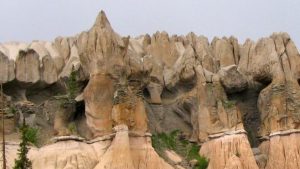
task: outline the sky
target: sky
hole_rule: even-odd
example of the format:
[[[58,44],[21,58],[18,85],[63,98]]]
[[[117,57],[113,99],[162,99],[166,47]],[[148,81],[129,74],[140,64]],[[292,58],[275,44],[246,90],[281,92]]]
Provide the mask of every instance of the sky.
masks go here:
[[[255,40],[262,37],[266,37],[270,35],[274,32],[288,32],[298,48],[300,49],[300,0],[186,0],[82,0],[0,0],[1,9],[0,12],[0,42],[15,41],[20,41],[29,42],[33,40],[53,40],[58,36],[71,36],[89,29],[93,24],[100,10],[104,10],[111,24],[115,31],[124,36],[136,36],[147,33],[152,34],[158,31],[167,31],[170,35],[175,34],[184,35],[192,31],[199,35],[207,36],[211,41],[214,36],[220,37],[233,35],[238,38],[241,45],[248,38]]]

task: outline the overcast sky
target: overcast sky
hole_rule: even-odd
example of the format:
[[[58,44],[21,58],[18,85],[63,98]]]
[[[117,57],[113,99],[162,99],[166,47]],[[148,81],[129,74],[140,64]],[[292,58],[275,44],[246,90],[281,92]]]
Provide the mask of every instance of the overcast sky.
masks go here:
[[[165,30],[170,34],[186,34],[191,31],[199,35],[206,35],[210,40],[215,36],[228,36],[233,35],[238,38],[240,43],[243,43],[246,38],[250,38],[256,40],[261,37],[269,36],[273,32],[277,32],[284,31],[289,33],[292,38],[296,43],[297,47],[300,48],[300,0],[205,0],[116,0],[16,0],[0,0],[1,9],[0,12],[0,42],[13,41],[23,41],[28,42],[34,40],[52,40],[58,36],[70,36],[90,28],[100,10],[104,10],[110,21],[115,31],[122,35],[127,35],[136,36],[142,34]]]

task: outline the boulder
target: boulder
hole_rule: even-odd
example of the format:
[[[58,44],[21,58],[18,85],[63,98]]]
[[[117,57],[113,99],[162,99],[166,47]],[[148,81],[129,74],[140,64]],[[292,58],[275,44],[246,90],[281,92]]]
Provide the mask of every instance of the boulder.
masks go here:
[[[180,164],[178,163],[182,162],[182,158],[175,152],[171,150],[166,150],[164,153],[166,154],[167,158],[173,162],[175,164]]]
[[[237,66],[235,65],[229,65],[231,66],[224,67],[219,70],[218,74],[221,82],[224,87],[224,88],[227,93],[231,93],[240,92],[246,89],[248,85],[246,77],[237,70]]]

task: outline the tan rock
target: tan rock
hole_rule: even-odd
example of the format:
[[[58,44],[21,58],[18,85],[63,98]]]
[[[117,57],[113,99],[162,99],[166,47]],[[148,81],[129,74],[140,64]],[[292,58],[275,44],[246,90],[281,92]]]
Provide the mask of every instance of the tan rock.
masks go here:
[[[28,83],[37,83],[40,79],[40,70],[39,72],[40,64],[39,55],[33,50],[31,49],[27,49],[29,50],[21,51],[20,51],[15,63],[16,71],[16,79],[21,82]]]
[[[55,168],[56,169],[73,168],[88,169],[93,169],[96,165],[98,162],[97,156],[95,152],[95,150],[92,146],[85,143],[73,141],[62,141],[64,142],[59,142],[43,147],[36,152],[34,156],[33,154],[30,158],[32,162],[32,167],[35,168],[39,169],[40,168],[51,169]]]
[[[195,167],[197,165],[198,161],[199,160],[193,159],[189,161],[190,166]]]
[[[259,154],[261,155],[256,155],[255,158],[257,164],[260,169],[264,169],[266,165],[268,159],[267,155],[263,154]]]
[[[219,39],[215,38],[210,44],[206,37],[190,33],[185,36],[169,35],[165,32],[158,32],[151,36],[145,34],[135,38],[123,38],[114,31],[104,13],[100,12],[93,27],[89,30],[73,37],[57,37],[54,42],[35,41],[29,44],[14,42],[0,44],[0,82],[5,83],[5,93],[12,95],[12,100],[25,100],[32,86],[38,88],[47,87],[52,84],[59,84],[59,79],[68,77],[74,67],[82,86],[89,80],[80,101],[84,100],[87,123],[95,138],[106,137],[108,138],[87,143],[61,142],[41,148],[38,153],[49,153],[33,158],[35,166],[41,167],[43,163],[49,164],[50,168],[57,164],[62,168],[73,167],[82,168],[81,164],[93,168],[98,164],[101,169],[104,165],[110,168],[171,168],[155,152],[151,146],[151,140],[145,135],[148,130],[148,115],[152,113],[159,119],[158,125],[173,120],[172,116],[176,114],[178,124],[183,123],[192,140],[204,143],[201,152],[211,159],[210,168],[237,168],[241,169],[252,168],[297,168],[298,150],[297,143],[299,139],[297,134],[300,127],[300,97],[299,90],[300,66],[299,53],[294,43],[287,33],[274,33],[270,37],[259,39],[256,43],[248,39],[244,44],[239,46],[237,39],[233,37]],[[244,133],[244,123],[248,123],[249,119],[243,107],[228,99],[227,93],[235,93],[233,97],[239,97],[238,92],[245,90],[248,83],[253,89],[259,86],[263,88],[260,92],[257,106],[260,114],[259,129],[259,137],[271,139],[260,144],[261,154],[255,153],[258,166],[253,164],[254,158]],[[63,117],[56,116],[54,128],[60,135],[68,135],[65,124],[67,120]],[[145,105],[142,97],[143,93],[150,93],[149,103],[146,107],[152,112],[147,115]],[[65,150],[71,148],[70,154],[57,154],[58,148]],[[129,131],[123,127],[119,130],[114,131],[112,127],[126,125]],[[126,96],[121,101],[117,99],[121,94]],[[163,131],[162,127],[156,125],[155,130]],[[123,157],[127,160],[114,159],[114,156]],[[111,143],[114,132],[117,132],[115,140]],[[246,98],[256,102],[256,98],[250,98]],[[35,114],[29,117],[35,119]]]
[[[111,114],[113,106],[113,93],[114,95],[113,83],[111,79],[106,75],[102,74],[95,74],[97,75],[92,75],[88,84],[84,91],[85,109],[87,120],[87,124],[91,130],[91,131],[95,137],[104,135],[109,134],[112,132],[112,119]]]
[[[206,81],[203,73],[203,69],[201,72],[201,67],[198,67],[197,71],[197,76],[198,80],[196,88],[197,96],[199,101],[199,105],[197,117],[198,121],[199,137],[198,137],[201,143],[207,140],[209,135],[212,134],[221,133],[226,131],[243,129],[242,121],[241,119],[241,115],[235,104],[227,100],[226,94],[220,82],[215,80],[213,83],[203,83],[203,81]]]
[[[220,69],[218,73],[220,77],[220,80],[224,88],[227,93],[231,93],[240,92],[246,89],[247,87],[248,86],[246,77],[239,72],[238,73],[237,67],[236,65],[232,65],[230,66],[224,67]]]
[[[211,48],[209,45],[207,37],[201,36],[199,38],[199,43],[198,43],[195,49],[197,53],[197,55],[201,58],[202,62],[202,66],[207,70],[215,73],[217,70],[217,66],[215,58],[213,56]],[[197,47],[199,45],[201,46]]]
[[[117,133],[115,138],[111,145],[108,149],[103,155],[99,164],[94,168],[97,169],[107,168],[112,169],[126,168],[135,169],[172,169],[172,167],[161,159],[156,153],[152,147],[151,143],[149,138],[141,137],[128,137],[128,130],[126,126],[116,126]]]
[[[58,110],[55,114],[54,125],[54,135],[61,136],[67,136],[72,134],[68,127],[68,125],[72,116],[73,116],[76,110],[76,102],[66,102],[61,105]],[[62,102],[64,101],[63,99]]]
[[[256,163],[249,143],[245,134],[237,134],[235,135],[229,135],[214,139],[204,143],[201,147],[200,151],[200,155],[207,157],[209,160],[209,164],[208,169],[222,169],[226,168],[230,169],[234,168],[235,169],[258,169],[258,167]]]
[[[165,153],[168,159],[169,158],[173,163],[174,161],[174,164],[180,164],[178,163],[182,162],[182,158],[175,152],[171,150],[166,150]]]
[[[56,38],[54,43],[57,50],[58,50],[59,54],[64,60],[66,62],[68,59],[70,55],[70,48],[68,40],[68,38],[59,37],[57,38]]]
[[[227,163],[226,164],[225,168],[223,169],[243,169],[243,166],[240,159],[236,155],[232,155],[229,159]]]
[[[228,39],[224,38],[221,39],[215,38],[214,39],[212,42],[212,47],[214,55],[214,56],[218,62],[219,60],[220,67],[223,67],[228,66],[234,64],[235,64],[235,57],[233,49],[233,47],[229,41]]]
[[[7,168],[13,168],[15,165],[15,159],[19,158],[18,157],[18,155],[19,143],[17,142],[6,141],[6,164]],[[31,147],[30,145],[29,150],[29,151],[27,155],[30,160],[35,154],[37,150],[35,147]],[[0,168],[2,168],[3,167],[3,163],[1,162],[0,164]],[[0,155],[2,158],[2,152],[1,150]],[[2,141],[1,144],[2,146]]]
[[[128,43],[129,43],[128,39],[124,41],[119,35],[114,32],[104,12],[102,10],[98,16],[94,25],[88,32],[84,32],[79,36],[78,41],[78,52],[83,69],[92,74],[103,73],[107,73],[113,75],[117,68],[124,66],[123,60],[125,55],[126,55]]]
[[[61,72],[61,71],[63,68],[65,64],[64,58],[60,55],[58,49],[56,48],[54,43],[50,42],[46,42],[45,45],[45,47],[53,60],[54,61],[57,72],[57,73]]]
[[[289,135],[283,136],[275,136],[270,138],[269,150],[268,159],[265,169],[283,169],[298,168],[299,164],[299,160],[298,159],[300,155],[299,152],[299,146],[300,148],[299,141],[299,133],[294,133]]]
[[[125,126],[118,126],[116,127],[117,131],[116,135],[112,143],[105,153],[103,155],[100,162],[99,162],[95,168],[96,169],[100,169],[109,168],[113,169],[124,168],[133,169],[134,165],[132,157],[130,151],[130,146],[129,141],[128,130],[127,126],[123,125]]]
[[[5,83],[11,81],[15,78],[14,65],[14,61],[9,59],[9,58],[5,53],[0,50],[0,75],[1,73],[0,81],[1,83]]]
[[[176,165],[176,169],[186,169],[180,165]]]

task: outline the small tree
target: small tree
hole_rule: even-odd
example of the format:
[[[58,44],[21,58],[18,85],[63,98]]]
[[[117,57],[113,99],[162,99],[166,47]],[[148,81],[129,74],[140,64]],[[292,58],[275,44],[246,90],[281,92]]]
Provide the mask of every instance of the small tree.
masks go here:
[[[29,142],[27,136],[26,138],[26,134],[29,128],[29,127],[26,123],[24,118],[23,120],[23,124],[21,128],[20,127],[21,133],[21,138],[22,140],[20,144],[19,143],[20,148],[17,150],[19,151],[18,155],[18,159],[15,160],[15,164],[14,169],[31,169],[32,165],[30,160],[27,157],[28,152],[29,150],[28,145],[29,147]]]
[[[68,77],[67,85],[67,89],[68,99],[70,100],[74,100],[77,92],[78,92],[78,87],[77,83],[76,72],[74,68],[74,66],[72,66],[72,70],[71,71],[69,79]]]

